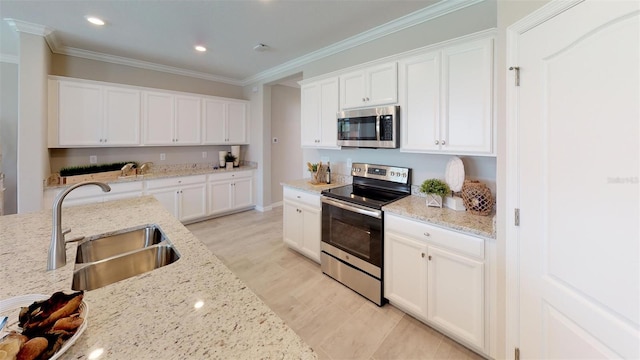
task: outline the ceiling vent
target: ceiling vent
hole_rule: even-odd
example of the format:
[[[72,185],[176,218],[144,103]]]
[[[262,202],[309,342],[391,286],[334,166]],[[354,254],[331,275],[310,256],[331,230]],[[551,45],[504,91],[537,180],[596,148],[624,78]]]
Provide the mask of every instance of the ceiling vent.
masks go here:
[[[253,50],[260,52],[264,51],[268,49],[268,46],[264,44],[260,43],[253,47]]]

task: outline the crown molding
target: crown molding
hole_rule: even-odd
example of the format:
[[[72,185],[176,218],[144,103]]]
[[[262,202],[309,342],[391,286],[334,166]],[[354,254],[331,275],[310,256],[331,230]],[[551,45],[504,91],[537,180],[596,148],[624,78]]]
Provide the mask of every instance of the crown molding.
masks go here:
[[[27,22],[10,18],[5,18],[5,20],[11,28],[18,32],[28,33],[34,35],[45,37],[52,33],[53,30],[48,28],[45,26],[37,24]]]
[[[283,73],[291,71],[304,65],[341,52],[419,24],[482,2],[487,0],[445,0],[394,20],[376,27],[372,29],[284,63],[257,74],[241,80],[200,72],[144,61],[64,46],[60,44],[52,30],[40,25],[25,22],[13,19],[3,19],[18,31],[43,36],[53,53],[112,63],[196,78],[239,86],[246,86],[266,79],[273,78]]]
[[[224,83],[239,86],[243,86],[242,81],[236,79],[214,75],[212,74],[188,70],[180,68],[139,60],[96,52],[69,47],[52,47],[52,52],[59,54],[106,62],[116,64],[134,67],[168,73]]]
[[[278,74],[338,53],[391,34],[436,18],[485,1],[486,0],[446,0],[414,12],[384,24],[362,33],[338,42],[326,47],[284,63],[245,79],[242,81],[245,86],[258,81],[272,77]]]

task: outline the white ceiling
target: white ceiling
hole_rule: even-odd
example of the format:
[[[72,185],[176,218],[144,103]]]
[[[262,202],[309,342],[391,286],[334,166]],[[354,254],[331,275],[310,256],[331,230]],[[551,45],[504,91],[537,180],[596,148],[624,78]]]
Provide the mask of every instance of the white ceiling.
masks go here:
[[[0,0],[0,18],[5,19],[0,26],[0,55],[15,55],[17,46],[15,28],[9,26],[6,18],[43,26],[52,31],[47,40],[53,52],[109,61],[168,70],[180,70],[193,75],[230,83],[241,84],[285,63],[291,62],[309,55],[402,17],[409,18],[408,14],[429,10],[444,3],[464,3],[468,0],[208,0],[204,1],[90,0],[48,0],[42,1]],[[89,15],[101,17],[107,23],[102,28],[91,25],[84,18]],[[257,52],[252,49],[258,42],[268,45],[267,51]],[[198,53],[193,48],[197,43],[208,47],[207,53]]]

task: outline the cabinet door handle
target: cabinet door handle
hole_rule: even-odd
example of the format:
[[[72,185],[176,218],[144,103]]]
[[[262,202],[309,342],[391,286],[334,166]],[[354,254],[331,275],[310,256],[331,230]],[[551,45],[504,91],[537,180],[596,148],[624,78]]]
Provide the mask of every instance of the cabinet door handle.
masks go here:
[[[426,232],[425,231],[424,236],[425,236],[429,237],[430,235],[430,233]]]
[[[442,140],[442,145],[445,145],[446,144],[445,140]]]
[[[362,100],[364,103],[366,101],[364,97],[363,96]]]
[[[430,254],[428,257],[429,262],[430,261],[432,260],[432,256]]]
[[[421,253],[421,257],[424,258],[425,257],[425,253]]]
[[[439,141],[437,140],[435,140],[435,145],[439,145]]]
[[[369,97],[366,97],[366,101],[369,101],[370,100]]]

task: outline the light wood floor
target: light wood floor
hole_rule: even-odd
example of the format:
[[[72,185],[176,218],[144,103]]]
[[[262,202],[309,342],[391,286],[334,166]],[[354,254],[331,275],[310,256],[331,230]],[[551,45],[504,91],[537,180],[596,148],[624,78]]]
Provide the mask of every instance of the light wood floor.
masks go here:
[[[282,206],[268,212],[248,211],[189,225],[188,229],[197,237],[241,279],[300,336],[318,353],[320,359],[483,359],[476,354],[389,304],[379,307],[322,273],[319,265],[285,246],[282,240]]]

